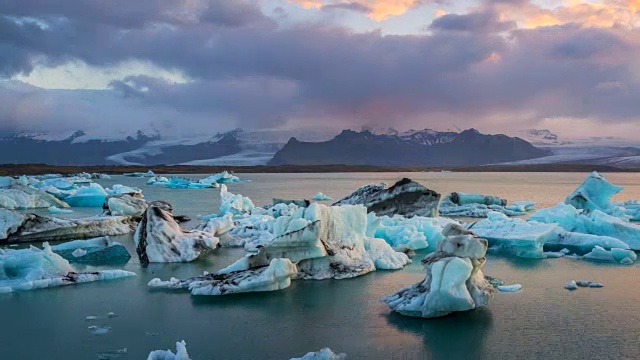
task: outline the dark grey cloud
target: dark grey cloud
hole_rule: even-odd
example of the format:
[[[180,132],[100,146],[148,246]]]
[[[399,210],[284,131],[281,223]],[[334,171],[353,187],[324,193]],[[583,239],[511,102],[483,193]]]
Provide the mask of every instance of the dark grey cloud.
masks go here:
[[[346,3],[329,4],[322,6],[322,10],[326,10],[341,9],[359,12],[364,13],[369,13],[373,10],[371,8],[361,3],[357,2],[344,2]]]
[[[79,60],[95,66],[107,66],[132,59],[147,60],[162,67],[180,70],[194,80],[185,84],[175,84],[156,78],[141,76],[113,80],[109,89],[98,92],[56,92],[55,97],[71,107],[75,98],[81,108],[90,107],[93,121],[109,121],[114,115],[111,109],[121,102],[126,112],[118,112],[117,117],[130,118],[122,123],[149,122],[160,112],[163,120],[175,116],[186,126],[235,122],[243,126],[269,127],[291,122],[300,125],[320,122],[325,126],[350,127],[374,123],[408,127],[436,126],[437,121],[454,122],[461,126],[489,127],[495,119],[525,113],[529,121],[549,117],[595,117],[603,123],[638,122],[640,85],[631,59],[640,57],[636,30],[622,28],[594,29],[571,25],[531,29],[514,29],[514,23],[502,21],[490,11],[440,17],[431,24],[429,35],[385,36],[378,32],[357,33],[341,27],[302,25],[283,28],[261,12],[254,1],[183,1],[101,2],[80,1],[77,8],[62,2],[26,0],[0,2],[0,65],[0,74],[7,76],[31,71],[36,64],[59,64],[72,60]],[[3,122],[11,126],[44,124],[43,115],[52,112],[51,118],[70,127],[74,124],[60,107],[45,107],[35,115],[19,117],[14,102],[17,89],[5,87],[0,92],[0,99],[7,107]],[[32,92],[33,102],[46,98],[45,92]],[[125,11],[129,6],[135,15],[131,16]],[[24,21],[24,16],[38,21]]]
[[[440,17],[434,20],[429,29],[436,30],[459,31],[475,32],[479,31],[486,32],[502,32],[516,28],[516,23],[512,21],[500,21],[498,16],[495,12],[489,11],[480,12],[460,15],[458,14],[448,14]]]

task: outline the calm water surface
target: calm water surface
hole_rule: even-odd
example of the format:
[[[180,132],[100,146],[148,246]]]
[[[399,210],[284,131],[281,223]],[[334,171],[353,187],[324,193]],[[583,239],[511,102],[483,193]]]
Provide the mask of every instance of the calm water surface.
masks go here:
[[[137,277],[112,281],[0,295],[0,359],[97,359],[97,352],[126,348],[128,352],[118,359],[145,359],[150,350],[174,348],[174,342],[185,339],[193,360],[288,359],[326,346],[348,354],[350,359],[635,359],[640,357],[640,289],[637,285],[639,266],[616,266],[566,259],[529,260],[490,255],[484,273],[524,285],[523,291],[513,294],[497,294],[487,308],[433,320],[414,319],[392,314],[379,298],[422,279],[425,275],[418,261],[399,271],[380,271],[350,280],[295,281],[290,288],[277,292],[214,297],[195,297],[183,292],[150,291],[146,284],[151,278],[188,277],[225,267],[245,253],[240,249],[218,249],[197,262],[185,264],[154,264],[143,270],[135,258],[117,267],[136,272]],[[370,174],[240,174],[251,183],[230,184],[229,190],[251,197],[258,206],[269,203],[272,197],[291,198],[309,198],[319,191],[336,198],[346,195],[358,186],[373,182],[393,182],[404,176],[408,176],[441,193],[454,191],[475,192],[501,196],[511,201],[534,200],[543,208],[562,201],[587,174],[553,173],[419,173],[406,174],[374,173]],[[146,179],[115,178],[98,182],[106,186],[118,183],[141,187],[148,200],[164,199],[174,204],[175,212],[192,216],[216,212],[219,194],[214,190],[173,190],[145,185]],[[625,190],[615,199],[640,199],[640,174],[605,174],[611,182],[625,186]],[[571,293],[563,289],[564,282],[572,279],[586,279],[605,283],[603,289],[581,289]],[[113,331],[104,335],[92,335],[87,328],[91,325],[109,325]],[[135,255],[131,235],[117,238]],[[97,209],[77,209],[75,216],[97,214]],[[103,317],[90,323],[84,319],[89,314]],[[119,317],[105,318],[106,312],[115,312]]]

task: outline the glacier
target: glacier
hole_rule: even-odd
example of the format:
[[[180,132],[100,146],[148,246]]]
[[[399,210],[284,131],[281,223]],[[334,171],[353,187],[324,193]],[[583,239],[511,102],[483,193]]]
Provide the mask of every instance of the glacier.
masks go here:
[[[272,259],[268,266],[225,272],[220,272],[213,274],[208,274],[184,280],[180,280],[173,278],[167,281],[163,281],[157,278],[151,280],[147,285],[154,288],[177,289],[188,289],[192,295],[222,295],[238,293],[253,292],[275,291],[289,287],[291,283],[291,278],[298,274],[296,266],[288,259],[276,258],[278,259]]]
[[[5,209],[0,209],[0,242],[56,241],[90,238],[111,235],[120,235],[132,232],[135,228],[135,223],[130,217],[118,216],[100,216],[75,219],[65,219],[41,216],[34,214],[22,213]]]
[[[381,301],[387,303],[392,310],[407,316],[427,318],[441,317],[457,311],[465,311],[480,307],[486,306],[495,291],[493,286],[485,279],[482,270],[486,260],[487,240],[478,238],[471,233],[457,235],[452,235],[438,243],[437,251],[426,256],[422,261],[425,266],[426,274],[425,280],[385,297]]]
[[[101,280],[108,280],[126,277],[135,276],[135,273],[121,270],[109,270],[86,272],[77,272],[65,259],[53,252],[48,243],[44,241],[42,250],[32,246],[27,249],[14,250],[10,249],[0,250],[0,293],[29,290],[48,287],[61,286]]]
[[[182,229],[175,220],[170,212],[166,211],[155,205],[150,205],[145,212],[134,234],[134,241],[136,246],[136,250],[141,264],[145,265],[151,262],[188,262],[194,260],[204,253],[218,246],[219,240],[210,233],[202,231],[196,230],[187,231]]]

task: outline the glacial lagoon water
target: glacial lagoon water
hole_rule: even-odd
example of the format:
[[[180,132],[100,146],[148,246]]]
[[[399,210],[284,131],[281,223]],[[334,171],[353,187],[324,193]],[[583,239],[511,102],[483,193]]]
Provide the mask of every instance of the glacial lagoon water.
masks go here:
[[[175,349],[175,341],[186,340],[190,356],[195,360],[287,359],[327,346],[356,359],[636,359],[640,350],[640,288],[637,284],[640,265],[618,266],[571,259],[520,259],[489,254],[484,273],[523,285],[523,290],[514,294],[498,293],[486,308],[432,320],[414,319],[392,314],[379,298],[418,281],[425,277],[417,255],[414,263],[399,271],[380,271],[350,280],[294,281],[290,288],[276,292],[214,297],[194,297],[185,292],[152,291],[146,285],[151,278],[188,277],[225,267],[245,253],[240,249],[217,249],[201,260],[186,264],[154,264],[142,269],[135,257],[132,236],[113,237],[125,244],[134,257],[127,263],[115,267],[136,272],[139,276],[118,280],[0,295],[0,359],[98,359],[98,353],[126,348],[127,352],[112,359],[144,359],[152,349]],[[249,196],[258,205],[269,203],[272,197],[289,198],[309,198],[320,191],[337,199],[363,184],[374,182],[391,183],[406,175],[443,194],[453,191],[474,192],[501,196],[511,201],[534,200],[538,208],[551,206],[559,202],[581,182],[586,174],[570,173],[455,173],[276,174],[238,174],[252,182],[229,185],[229,191]],[[148,200],[164,199],[174,204],[175,213],[193,216],[215,212],[218,206],[218,192],[214,190],[175,190],[145,185],[146,179],[116,177],[97,181],[106,187],[118,183],[142,188]],[[640,174],[606,174],[608,180],[626,188],[615,200],[640,199]],[[606,287],[599,289],[580,289],[572,293],[562,288],[571,279],[601,281]],[[112,331],[102,335],[92,334],[87,328],[93,325],[108,325]],[[74,216],[97,214],[99,209],[76,209]],[[106,318],[107,312],[114,312],[118,317]],[[92,315],[99,318],[88,322],[85,317]],[[82,271],[96,268],[78,267]]]

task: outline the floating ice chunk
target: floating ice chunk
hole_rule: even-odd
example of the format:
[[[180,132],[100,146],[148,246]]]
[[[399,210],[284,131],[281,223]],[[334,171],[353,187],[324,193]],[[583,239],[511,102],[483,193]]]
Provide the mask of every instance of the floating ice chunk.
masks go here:
[[[118,317],[116,316],[118,315],[113,312],[109,312],[105,315],[107,315],[107,317],[111,318]]]
[[[47,208],[51,206],[55,206],[63,208],[68,207],[67,203],[63,202],[52,195],[40,190],[29,187],[21,184],[16,183],[8,187],[0,188],[0,207],[8,209],[22,209],[43,208]]]
[[[590,174],[587,177],[583,182],[574,192],[567,196],[565,203],[573,206],[578,209],[598,210],[607,211],[611,205],[610,198],[624,189],[623,187],[611,184],[601,175],[594,171]]]
[[[148,356],[147,360],[191,360],[187,352],[186,346],[186,342],[184,340],[176,343],[176,351],[175,355],[171,350],[155,350],[151,352]]]
[[[587,260],[609,262],[613,262],[625,264],[630,264],[634,263],[637,259],[637,254],[633,251],[625,249],[614,248],[607,250],[599,246],[595,246],[592,251],[584,255],[583,259]]]
[[[98,319],[98,317],[96,316],[87,316],[85,319],[85,320],[90,321]]]
[[[144,212],[147,209],[148,205],[145,201],[139,198],[131,196],[127,194],[122,194],[124,195],[109,196],[106,201],[109,210],[111,214],[117,214],[129,216],[140,217]]]
[[[69,209],[61,209],[55,206],[52,206],[48,208],[48,212],[54,214],[68,214],[73,213],[73,210]]]
[[[169,183],[169,179],[166,177],[155,177],[156,176],[149,178],[149,180],[147,182],[148,185],[152,185],[159,184],[165,185]]]
[[[105,189],[109,195],[131,194],[137,194],[137,196],[142,197],[142,190],[138,188],[131,187],[124,185],[118,184],[114,184],[111,189]]]
[[[103,335],[108,333],[111,332],[111,327],[109,326],[98,326],[92,325],[94,326],[89,326],[88,328],[92,334],[97,335]]]
[[[372,213],[368,213],[367,236],[383,239],[396,250],[403,249],[417,250],[426,248],[430,246],[435,249],[438,242],[445,238],[441,231],[447,224],[456,221],[445,218],[430,218],[418,216],[407,218],[397,215],[393,217],[384,216],[378,217]]]
[[[230,213],[233,215],[239,215],[249,213],[256,207],[250,199],[239,194],[233,194],[228,191],[226,185],[221,185],[220,192],[221,199],[220,210],[220,214]]]
[[[120,263],[128,261],[131,257],[126,248],[119,243],[110,241],[108,237],[101,237],[87,240],[78,240],[64,243],[52,247],[53,251],[64,258],[72,262],[80,263],[99,264]]]
[[[479,221],[474,224],[470,228],[474,233],[483,238],[489,240],[489,245],[493,248],[497,248],[502,252],[512,254],[520,257],[537,258],[544,258],[543,246],[549,240],[557,237],[558,229],[558,225],[533,222],[528,222],[515,218],[509,218],[504,214],[496,212],[489,212],[487,219]]]
[[[334,199],[325,195],[321,192],[318,192],[312,199],[312,200],[317,201],[329,201]]]
[[[394,251],[383,239],[371,238],[370,237],[365,240],[365,249],[369,257],[374,263],[376,269],[396,270],[401,269],[407,264],[411,262],[405,253]]]
[[[511,204],[506,206],[507,211],[508,210],[515,211],[524,213],[532,210],[536,203],[531,201],[516,201]]]
[[[478,218],[487,217],[490,212],[494,211],[502,213],[508,216],[515,216],[524,215],[535,203],[527,201],[523,201],[517,202],[510,206],[507,206],[507,200],[494,196],[488,196],[475,193],[471,193],[453,192],[443,198],[440,204],[439,212],[441,216],[453,216],[476,217]]]
[[[70,206],[75,207],[102,207],[108,194],[104,188],[100,185],[96,183],[92,183],[88,185],[90,186],[85,186],[78,189],[76,193],[65,198],[65,200]]]
[[[575,290],[579,287],[573,279],[565,284],[564,288],[568,290]]]
[[[194,260],[204,253],[216,247],[219,242],[218,238],[209,233],[197,230],[190,231],[186,231],[181,228],[170,213],[152,205],[146,211],[143,216],[142,220],[138,226],[134,235],[134,239],[137,249],[138,256],[142,264],[146,264],[150,262],[188,262]]]
[[[91,217],[79,219],[64,219],[52,217],[45,217],[33,214],[20,213],[13,211],[4,209],[0,209],[0,240],[6,239],[9,242],[44,241],[71,240],[69,239],[88,238],[110,235],[121,235],[131,232],[134,228],[134,224],[131,218],[115,216],[107,217]]]
[[[545,258],[561,258],[566,256],[566,254],[562,252],[555,252],[549,251],[543,253]]]
[[[487,241],[470,235],[457,235],[448,237],[438,244],[438,251],[430,254],[423,260],[426,271],[426,278],[421,282],[399,291],[382,299],[393,310],[407,316],[430,318],[444,316],[452,312],[469,310],[479,307],[486,306],[494,291],[493,287],[485,278],[482,272],[482,268],[486,260]]]
[[[324,348],[317,352],[310,352],[299,358],[293,358],[289,360],[347,360],[347,355],[343,353],[336,354],[329,348]]]
[[[501,285],[497,286],[497,289],[501,292],[516,292],[521,290],[522,289],[522,285],[518,284],[514,284],[510,285]]]
[[[403,178],[388,189],[384,183],[378,185],[372,184],[361,187],[357,189],[351,194],[335,203],[334,205],[351,205],[360,204],[366,207],[368,212],[373,212],[380,216],[389,215],[387,216],[400,215],[408,217],[416,216],[435,217],[438,215],[438,208],[440,200],[440,194],[408,178]]]
[[[199,180],[199,183],[210,185],[231,183],[240,182],[240,180],[237,176],[233,175],[226,171],[223,172],[209,176],[209,177]]]
[[[628,245],[620,240],[607,236],[603,236],[579,233],[572,232],[560,231],[557,237],[549,239],[545,245],[558,247],[563,246],[568,246],[579,251],[581,253],[589,252],[593,247],[598,246],[608,249],[614,248],[629,249]],[[564,249],[566,250],[565,254],[571,251]]]
[[[178,280],[173,278],[168,281],[162,281],[157,278],[151,280],[147,285],[151,287],[175,289],[188,289],[192,295],[223,295],[236,293],[253,292],[274,291],[283,289],[289,287],[291,283],[291,278],[297,274],[297,267],[288,259],[272,259],[268,266],[250,269],[246,268],[224,273],[208,274],[184,280]]]
[[[554,207],[539,210],[530,216],[528,220],[549,223],[556,223],[563,227],[567,231],[615,238],[625,243],[633,250],[640,250],[640,226],[610,215],[598,210],[580,210],[570,205],[560,203]]]
[[[108,280],[136,275],[131,272],[119,270],[107,270],[84,273],[77,273],[68,261],[53,252],[49,244],[45,242],[43,251],[34,247],[18,250],[0,250],[0,293],[5,292],[28,290],[49,287],[69,285],[100,280]]]
[[[604,286],[603,284],[596,282],[585,280],[579,280],[575,282],[578,287],[579,287],[600,288]]]
[[[73,257],[81,257],[87,254],[87,251],[83,249],[79,248],[78,248],[71,253]]]
[[[98,357],[98,360],[107,360],[116,359],[120,358],[126,354],[128,350],[127,348],[123,348],[121,349],[114,350],[110,350],[99,352],[97,353]]]

